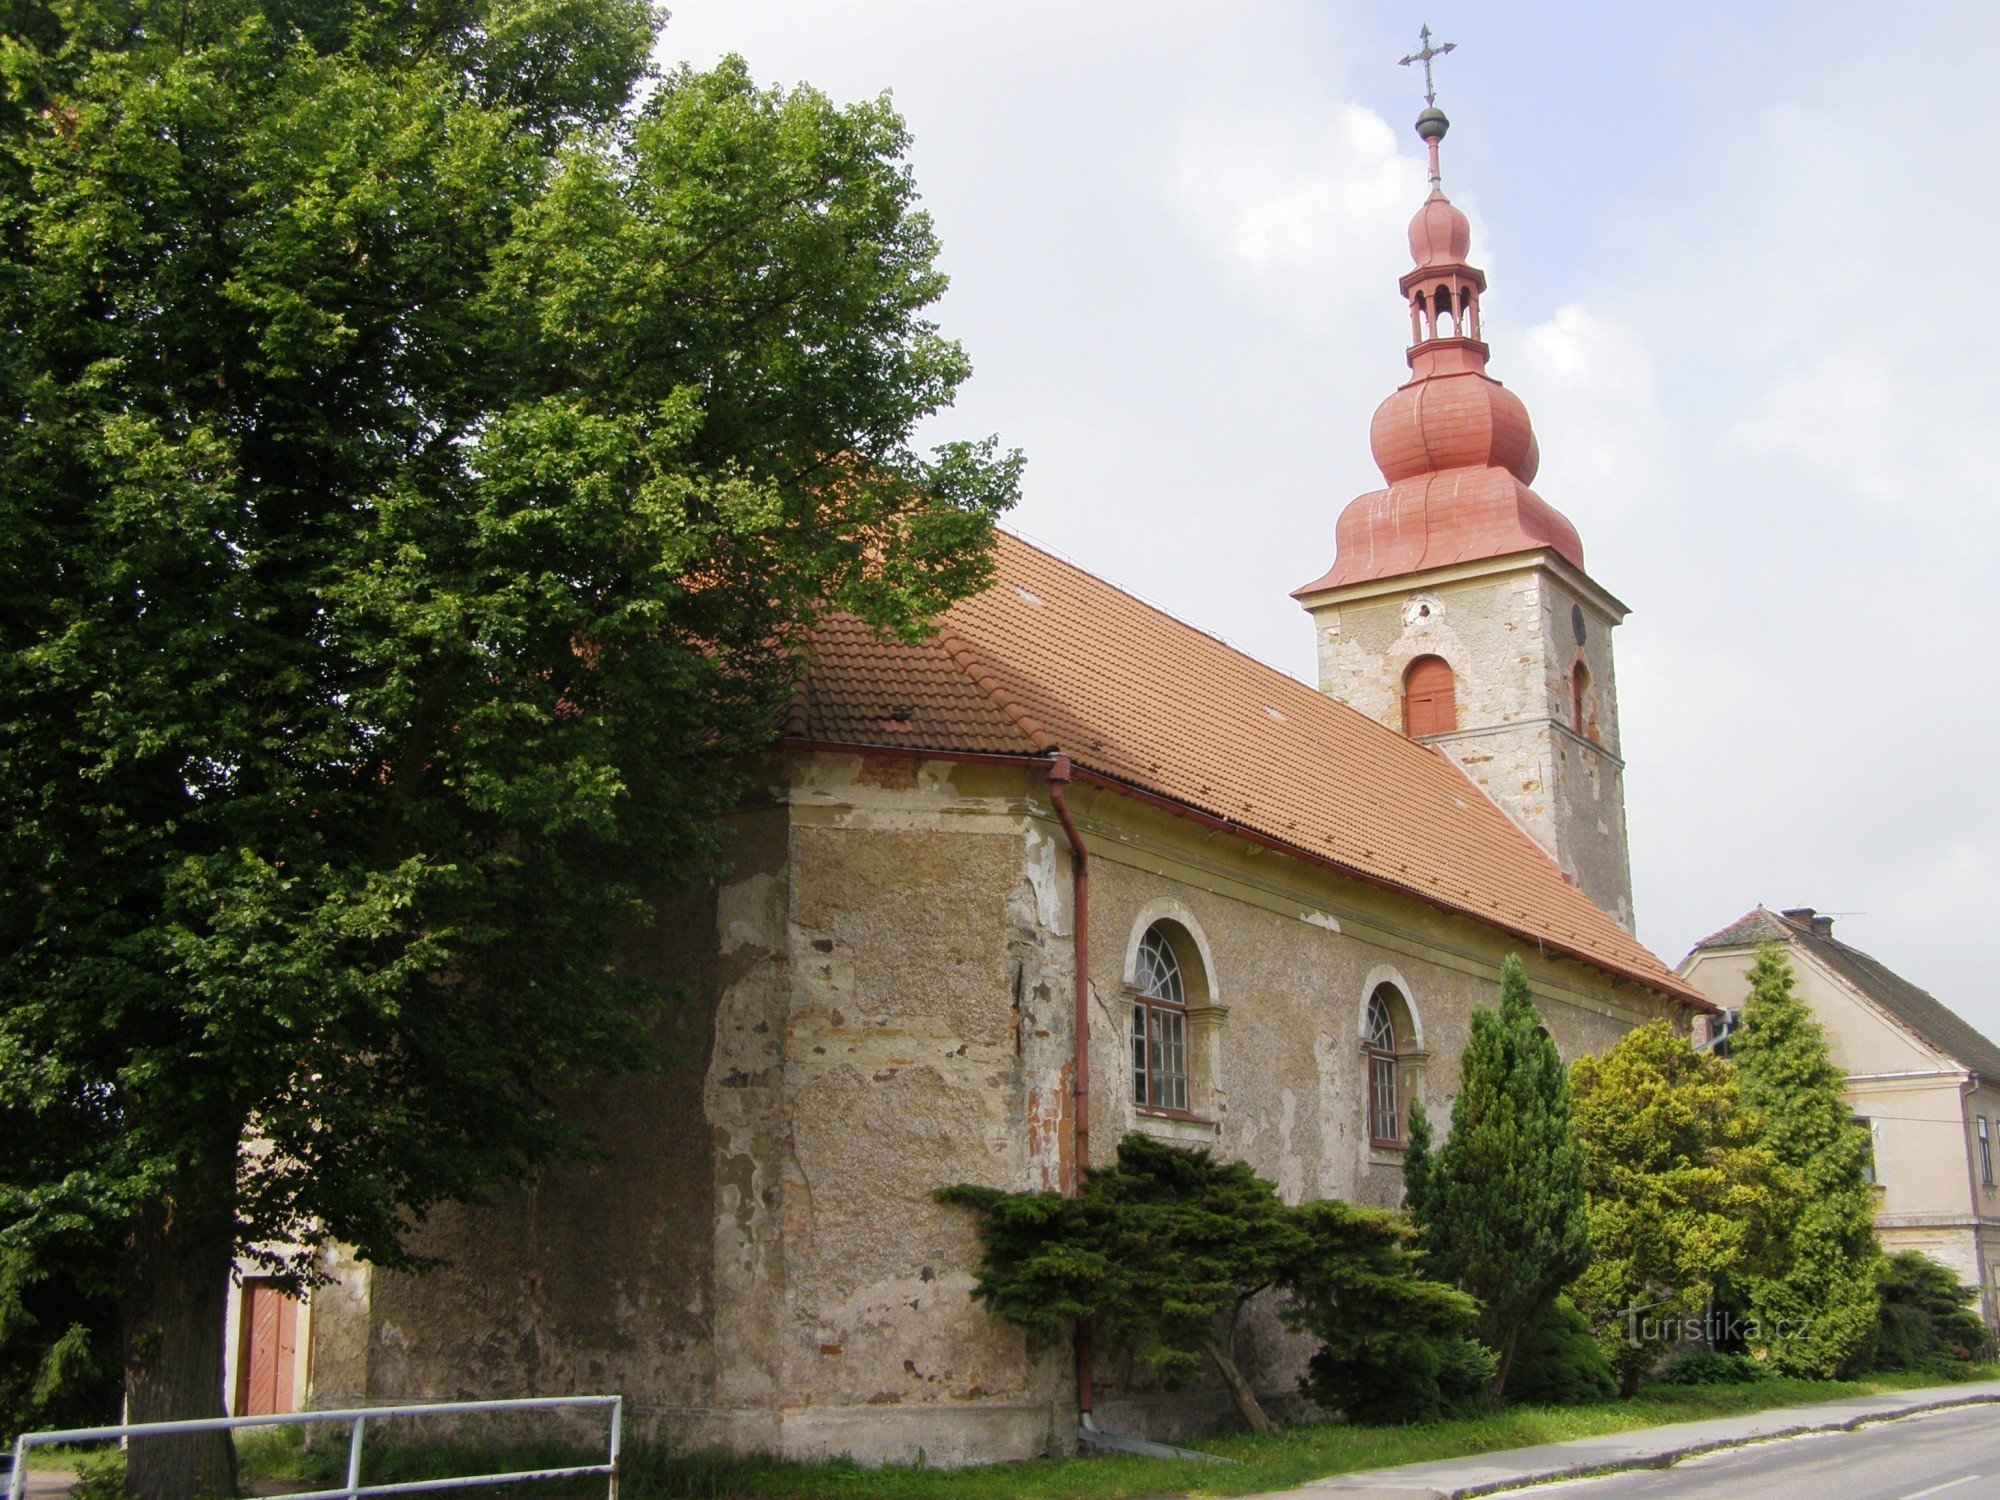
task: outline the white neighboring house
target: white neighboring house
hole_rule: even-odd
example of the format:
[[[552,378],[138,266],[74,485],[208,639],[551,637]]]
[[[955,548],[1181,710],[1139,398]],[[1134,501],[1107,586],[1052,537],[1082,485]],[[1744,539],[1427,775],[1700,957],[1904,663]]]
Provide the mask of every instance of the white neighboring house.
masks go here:
[[[1995,1173],[2000,1131],[2000,1048],[1924,990],[1832,935],[1832,919],[1806,907],[1774,911],[1761,907],[1697,944],[1680,965],[1680,974],[1725,1011],[1723,1017],[1696,1023],[1726,1052],[1726,1029],[1739,1016],[1749,990],[1747,972],[1761,943],[1776,942],[1786,951],[1797,978],[1799,994],[1823,1026],[1832,1060],[1848,1077],[1847,1099],[1872,1133],[1878,1203],[1875,1224],[1885,1250],[1920,1250],[1981,1289],[1980,1311],[1990,1327],[2000,1327],[2000,1193]]]

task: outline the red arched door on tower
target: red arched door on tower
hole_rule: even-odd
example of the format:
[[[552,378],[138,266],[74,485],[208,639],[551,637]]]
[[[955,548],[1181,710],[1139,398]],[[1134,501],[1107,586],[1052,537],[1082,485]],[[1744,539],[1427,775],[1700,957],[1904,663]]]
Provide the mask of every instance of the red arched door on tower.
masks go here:
[[[1404,682],[1404,727],[1406,735],[1415,738],[1450,732],[1456,728],[1455,689],[1452,671],[1448,663],[1438,656],[1429,655],[1416,658],[1406,671]]]

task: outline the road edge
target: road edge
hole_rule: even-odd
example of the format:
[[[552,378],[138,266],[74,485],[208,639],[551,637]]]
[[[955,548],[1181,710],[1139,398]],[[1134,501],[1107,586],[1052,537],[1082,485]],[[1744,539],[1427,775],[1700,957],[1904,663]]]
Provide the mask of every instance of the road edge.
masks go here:
[[[1599,1461],[1530,1470],[1504,1478],[1446,1487],[1423,1483],[1397,1487],[1385,1482],[1355,1484],[1360,1474],[1336,1475],[1266,1497],[1252,1497],[1248,1500],[1342,1500],[1342,1496],[1374,1496],[1378,1500],[1467,1500],[1548,1484],[1625,1472],[1668,1469],[1681,1461],[1711,1453],[1822,1433],[1841,1432],[1965,1406],[2000,1404],[2000,1392],[1991,1391],[1941,1398],[1892,1410],[1873,1410],[1834,1420],[1812,1422],[1735,1437],[1719,1437],[1610,1462]],[[1375,1475],[1386,1482],[1393,1470],[1376,1470]]]

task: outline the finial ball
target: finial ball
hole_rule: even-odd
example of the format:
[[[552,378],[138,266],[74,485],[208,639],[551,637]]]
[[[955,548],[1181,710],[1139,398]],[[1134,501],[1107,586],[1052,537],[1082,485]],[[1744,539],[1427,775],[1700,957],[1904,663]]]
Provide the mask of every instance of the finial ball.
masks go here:
[[[1433,106],[1425,109],[1417,118],[1415,127],[1418,135],[1427,142],[1443,139],[1449,127],[1448,117],[1439,109]]]

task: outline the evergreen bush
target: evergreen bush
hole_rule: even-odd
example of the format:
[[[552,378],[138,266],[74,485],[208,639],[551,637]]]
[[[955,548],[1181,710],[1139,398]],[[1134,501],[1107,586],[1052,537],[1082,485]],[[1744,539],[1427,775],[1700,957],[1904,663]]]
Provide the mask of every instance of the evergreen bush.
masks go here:
[[[1120,1142],[1115,1165],[1089,1172],[1075,1197],[959,1185],[941,1190],[939,1199],[980,1211],[983,1254],[973,1293],[994,1315],[1050,1340],[1066,1340],[1081,1323],[1094,1323],[1171,1384],[1198,1374],[1205,1358],[1220,1374],[1247,1426],[1269,1432],[1271,1424],[1237,1363],[1236,1341],[1243,1314],[1257,1295],[1282,1291],[1285,1321],[1321,1341],[1304,1385],[1310,1395],[1358,1420],[1408,1420],[1459,1408],[1492,1377],[1493,1357],[1466,1335],[1477,1311],[1469,1296],[1423,1277],[1406,1220],[1396,1213],[1326,1201],[1291,1207],[1248,1166],[1134,1133]]]
[[[1769,1257],[1737,1278],[1727,1294],[1750,1314],[1750,1353],[1762,1355],[1780,1373],[1811,1378],[1832,1378],[1865,1360],[1879,1324],[1878,1251],[1873,1230],[1874,1190],[1865,1177],[1870,1141],[1844,1099],[1845,1077],[1830,1059],[1821,1028],[1794,992],[1791,966],[1777,945],[1765,945],[1750,969],[1751,990],[1733,1047],[1742,1104],[1761,1118],[1759,1142],[1777,1162],[1776,1184],[1783,1200]]]
[[[1428,1121],[1416,1110],[1405,1164],[1406,1204],[1420,1230],[1425,1272],[1474,1296],[1481,1308],[1474,1335],[1496,1355],[1496,1371],[1486,1390],[1489,1409],[1501,1401],[1522,1335],[1589,1262],[1582,1152],[1573,1126],[1568,1082],[1555,1047],[1539,1024],[1524,969],[1512,954],[1504,961],[1499,1009],[1475,1007],[1448,1139],[1434,1152],[1429,1149]]]
[[[1977,1288],[1962,1284],[1949,1269],[1917,1251],[1904,1251],[1883,1258],[1876,1282],[1881,1301],[1880,1319],[1867,1363],[1879,1370],[1929,1370],[1949,1377],[1963,1374],[1986,1351],[1990,1338],[1973,1306],[1979,1295]]]
[[[1507,1389],[1508,1400],[1518,1404],[1554,1406],[1579,1405],[1614,1399],[1621,1391],[1611,1363],[1593,1335],[1589,1321],[1569,1297],[1560,1295],[1543,1315],[1523,1334]]]
[[[1496,1364],[1493,1354],[1469,1335],[1477,1304],[1462,1292],[1424,1278],[1411,1242],[1415,1233],[1400,1215],[1333,1202],[1314,1202],[1297,1210],[1309,1243],[1287,1279],[1289,1324],[1320,1339],[1301,1388],[1324,1408],[1344,1412],[1351,1421],[1374,1423],[1411,1422],[1470,1412],[1480,1405]]]

